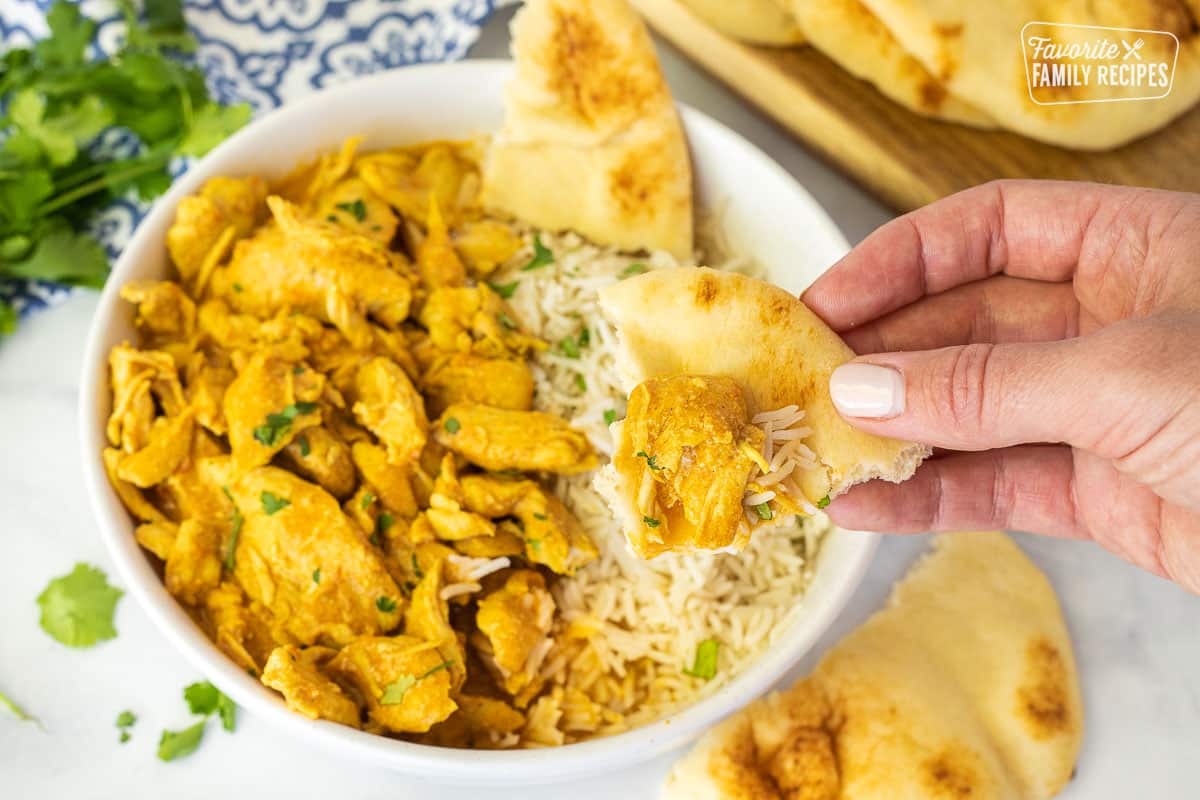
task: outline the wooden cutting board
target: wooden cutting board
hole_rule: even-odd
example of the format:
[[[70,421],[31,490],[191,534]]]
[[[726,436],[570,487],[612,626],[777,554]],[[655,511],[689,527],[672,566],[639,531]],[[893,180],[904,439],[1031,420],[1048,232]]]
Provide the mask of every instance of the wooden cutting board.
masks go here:
[[[678,0],[631,0],[658,33],[896,209],[907,211],[955,192],[996,178],[1041,178],[1085,180],[1200,192],[1200,105],[1158,132],[1116,150],[1098,153],[1071,151],[1006,132],[980,130],[919,116],[888,99],[869,84],[856,79],[811,47],[775,48],[744,45],[715,31],[689,12]]]

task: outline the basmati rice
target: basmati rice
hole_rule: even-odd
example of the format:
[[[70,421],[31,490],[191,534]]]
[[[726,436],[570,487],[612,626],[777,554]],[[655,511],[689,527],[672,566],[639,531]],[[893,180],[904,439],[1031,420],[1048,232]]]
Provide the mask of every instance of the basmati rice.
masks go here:
[[[521,746],[541,746],[607,735],[654,721],[715,692],[736,676],[782,633],[801,610],[800,598],[811,577],[811,566],[827,523],[822,515],[799,522],[760,528],[741,554],[666,554],[647,562],[632,555],[610,510],[592,486],[590,475],[557,478],[554,490],[585,528],[599,550],[599,558],[551,586],[559,612],[552,634],[552,646],[539,655],[540,675],[554,687],[533,704]],[[587,344],[568,356],[559,347],[534,358],[535,408],[561,416],[586,433],[600,454],[611,457],[614,445],[604,416],[623,418],[625,401],[615,363],[616,334],[598,312],[596,290],[637,272],[679,266],[669,254],[658,252],[640,258],[594,246],[574,234],[540,234],[541,242],[556,255],[553,264],[531,271],[522,271],[532,254],[532,233],[524,232],[528,246],[490,279],[499,284],[518,282],[509,301],[526,330],[553,345],[587,330]],[[765,490],[754,496],[774,499],[779,487],[796,469],[815,466],[811,452],[800,441],[809,431],[799,426],[804,414],[797,406],[756,414],[753,423],[770,425],[768,469],[758,480]],[[708,681],[686,675],[699,645],[708,638],[719,641],[717,676]]]

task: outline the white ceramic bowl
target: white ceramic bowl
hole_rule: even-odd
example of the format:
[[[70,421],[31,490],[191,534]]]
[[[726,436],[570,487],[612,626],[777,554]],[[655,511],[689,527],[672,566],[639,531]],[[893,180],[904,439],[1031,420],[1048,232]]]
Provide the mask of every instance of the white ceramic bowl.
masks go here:
[[[118,288],[130,280],[166,278],[170,273],[164,241],[178,201],[213,176],[246,174],[281,175],[297,163],[334,148],[350,135],[365,135],[365,149],[443,138],[465,137],[498,129],[502,116],[502,86],[512,67],[507,61],[474,61],[396,70],[329,89],[262,117],[229,139],[182,176],[152,210],[121,255],[103,293],[89,335],[82,376],[79,415],[81,453],[90,499],[103,537],[125,585],[159,628],[201,672],[245,709],[311,745],[384,767],[454,783],[496,786],[548,782],[618,770],[683,745],[723,717],[768,690],[805,653],[832,622],[862,578],[877,543],[875,535],[834,531],[824,542],[814,580],[803,600],[805,611],[778,642],[724,689],[667,719],[616,736],[552,749],[494,752],[446,749],[397,741],[323,721],[314,722],[287,710],[281,698],[232,663],[209,641],[171,597],[134,539],[132,522],[106,479],[100,456],[110,404],[105,357],[112,346],[134,338],[131,307],[119,300]],[[771,281],[797,293],[846,251],[846,242],[818,204],[782,169],[738,135],[698,112],[684,107],[682,113],[693,156],[700,205],[720,210],[734,251],[752,254],[765,266]]]

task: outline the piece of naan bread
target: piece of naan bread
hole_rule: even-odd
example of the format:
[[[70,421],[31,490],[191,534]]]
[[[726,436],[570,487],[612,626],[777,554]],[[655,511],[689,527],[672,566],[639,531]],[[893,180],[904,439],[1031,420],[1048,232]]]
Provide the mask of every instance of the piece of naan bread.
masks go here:
[[[1200,3],[1195,0],[1147,0],[1143,2],[1094,2],[1090,0],[1009,0],[1005,2],[961,2],[957,0],[860,0],[890,32],[903,50],[912,56],[954,96],[970,102],[999,125],[1033,138],[1075,149],[1104,149],[1114,147],[1160,128],[1200,100]],[[1031,99],[1020,38],[1022,27],[1032,21],[1167,31],[1175,34],[1180,42],[1173,86],[1167,97],[1146,101],[1037,105]],[[1054,38],[1062,43],[1094,41],[1098,32],[1092,29],[1058,30]],[[1164,37],[1147,37],[1141,55],[1146,61],[1160,61],[1166,56],[1160,48]],[[1058,99],[1096,99],[1097,87],[1078,88],[1062,87]]]
[[[485,206],[543,229],[576,231],[596,243],[628,250],[666,250],[680,260],[691,259],[693,246],[692,178],[688,151],[679,117],[659,68],[652,41],[640,18],[624,0],[528,0],[511,23],[516,74],[505,89],[505,123],[490,145],[483,166],[481,201]]]
[[[983,127],[995,125],[988,114],[953,93],[917,59],[904,49],[891,32],[860,0],[792,0],[793,15],[808,43],[853,75],[874,85],[881,93],[909,109],[928,116]]]
[[[1043,800],[1059,793],[1073,775],[1083,730],[1083,709],[1071,641],[1051,584],[1013,542],[1000,532],[946,534],[935,539],[933,550],[895,588],[887,606],[827,653],[812,675],[786,690],[761,699],[713,729],[674,767],[662,794],[663,800],[928,800],[932,798],[969,798],[973,800]]]
[[[749,417],[795,405],[805,411],[803,423],[813,431],[803,440],[819,461],[818,469],[804,470],[797,481],[809,504],[817,505],[858,483],[877,478],[898,482],[908,479],[931,450],[922,445],[877,436],[854,429],[836,411],[829,393],[829,377],[835,368],[855,357],[853,351],[819,318],[798,299],[781,288],[741,274],[702,268],[657,270],[613,284],[599,291],[600,310],[618,333],[617,368],[627,394],[648,379],[681,374],[730,377],[742,385]],[[639,476],[618,474],[611,464],[602,471],[597,484],[629,532],[640,527],[642,514],[635,507]]]
[[[728,36],[748,43],[775,46],[787,46],[801,43],[805,40],[799,26],[787,6],[790,0],[680,0],[688,9],[718,31]]]

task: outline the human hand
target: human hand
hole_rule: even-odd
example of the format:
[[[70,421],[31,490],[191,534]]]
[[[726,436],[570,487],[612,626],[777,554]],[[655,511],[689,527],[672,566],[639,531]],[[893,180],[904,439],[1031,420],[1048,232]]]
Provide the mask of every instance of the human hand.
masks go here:
[[[873,433],[924,442],[940,450],[902,485],[875,481],[855,487],[828,506],[829,515],[845,528],[903,532],[1000,527],[1095,540],[1114,554],[1200,593],[1200,195],[1075,183],[1022,181],[986,184],[932,204],[882,226],[817,281],[802,298],[862,356],[834,372],[830,393],[847,422]]]

